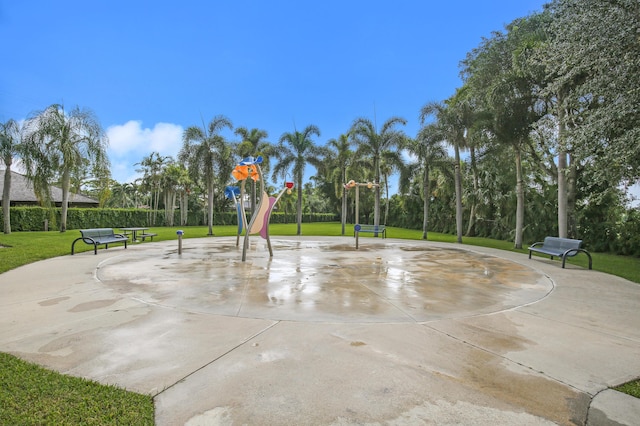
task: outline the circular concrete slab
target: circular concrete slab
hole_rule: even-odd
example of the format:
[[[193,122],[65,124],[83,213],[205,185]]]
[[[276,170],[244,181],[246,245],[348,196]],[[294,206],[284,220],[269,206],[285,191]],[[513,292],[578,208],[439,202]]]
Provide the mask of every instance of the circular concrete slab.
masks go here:
[[[236,246],[236,238],[185,240],[183,254],[177,255],[177,249],[158,252],[147,250],[110,258],[100,265],[96,276],[103,284],[144,302],[186,311],[251,318],[312,322],[362,322],[366,323],[421,322],[491,313],[532,303],[544,298],[553,289],[553,284],[546,276],[518,263],[469,250],[423,244],[416,242],[364,239],[359,249],[341,239],[319,239],[307,240],[277,239],[272,240],[274,257],[270,259],[264,240],[254,237],[245,263],[241,261],[242,248]]]
[[[611,386],[635,378],[640,370],[639,352],[640,294],[638,284],[613,276],[538,257],[529,260],[526,254],[465,245],[363,237],[358,251],[351,237],[274,237],[274,257],[270,260],[264,240],[253,236],[246,263],[241,262],[242,250],[235,246],[235,237],[185,239],[183,255],[178,255],[176,240],[101,249],[37,262],[0,274],[0,350],[61,372],[119,386],[154,396],[156,425],[197,424],[585,424],[587,418],[606,416],[621,423],[620,406],[603,397],[589,409],[592,398]]]

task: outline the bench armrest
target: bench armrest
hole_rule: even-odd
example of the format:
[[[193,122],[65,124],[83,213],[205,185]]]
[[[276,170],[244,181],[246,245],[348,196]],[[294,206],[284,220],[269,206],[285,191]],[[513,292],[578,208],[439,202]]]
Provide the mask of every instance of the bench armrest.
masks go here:
[[[588,257],[588,266],[590,271],[592,268],[592,257],[590,253],[586,250],[581,248],[573,248],[566,251],[565,251],[562,257],[562,268],[566,267],[565,266],[566,257],[570,256],[574,256],[581,252],[587,255]],[[568,254],[572,252],[576,252],[573,254]]]

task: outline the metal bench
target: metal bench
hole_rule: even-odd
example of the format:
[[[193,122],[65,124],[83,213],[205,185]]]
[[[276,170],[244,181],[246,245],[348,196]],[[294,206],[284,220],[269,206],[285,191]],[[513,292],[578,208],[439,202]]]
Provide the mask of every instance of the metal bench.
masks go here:
[[[580,248],[582,240],[554,237],[545,237],[544,242],[536,242],[529,247],[529,259],[531,259],[532,252],[536,252],[550,255],[552,260],[556,256],[562,258],[562,268],[565,268],[566,258],[575,256],[581,252],[585,253],[589,259],[589,269],[592,269],[592,258],[590,254],[587,250]]]
[[[386,238],[386,225],[366,225],[358,224],[354,226],[354,238],[359,233],[372,233],[376,234],[380,233],[382,234],[382,238]]]
[[[124,235],[114,233],[113,228],[96,228],[94,229],[90,229],[80,230],[81,236],[72,242],[71,255],[73,255],[76,242],[81,241],[87,244],[94,246],[94,254],[97,254],[97,249],[99,245],[104,245],[107,250],[109,244],[123,242],[125,250],[127,247],[128,237]]]

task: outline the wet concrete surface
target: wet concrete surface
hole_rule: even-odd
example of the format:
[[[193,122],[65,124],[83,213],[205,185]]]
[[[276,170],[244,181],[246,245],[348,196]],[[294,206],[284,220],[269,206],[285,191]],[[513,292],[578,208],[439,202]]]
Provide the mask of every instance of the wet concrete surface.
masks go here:
[[[65,373],[113,384],[155,396],[157,425],[305,424],[587,424],[591,400],[608,387],[640,376],[640,286],[618,278],[540,258],[528,259],[526,255],[460,245],[363,238],[357,251],[352,238],[273,238],[274,258],[270,260],[264,240],[254,238],[245,263],[233,238],[184,239],[183,254],[177,255],[177,242],[157,242],[67,256],[32,264],[0,275],[3,296],[0,305],[0,349]],[[593,418],[608,418],[605,404]]]
[[[215,314],[264,319],[318,322],[417,322],[490,313],[537,301],[547,295],[554,286],[549,279],[527,267],[495,257],[453,248],[409,247],[402,243],[390,243],[377,248],[354,251],[353,246],[328,242],[307,242],[275,240],[273,246],[278,255],[270,260],[257,246],[249,260],[242,262],[234,239],[217,240],[206,248],[185,249],[179,258],[174,250],[152,258],[146,253],[116,257],[102,263],[96,277],[108,287],[145,302],[173,308]]]

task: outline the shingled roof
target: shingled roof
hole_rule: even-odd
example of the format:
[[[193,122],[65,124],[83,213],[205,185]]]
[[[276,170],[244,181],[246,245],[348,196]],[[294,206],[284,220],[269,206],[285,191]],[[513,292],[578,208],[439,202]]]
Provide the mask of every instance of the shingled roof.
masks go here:
[[[12,171],[11,176],[10,201],[11,205],[31,205],[38,204],[38,200],[33,189],[31,182],[24,175]],[[100,203],[96,200],[85,195],[69,193],[69,205],[76,207],[97,207]],[[62,192],[61,188],[51,186],[52,201],[59,206],[62,202]],[[0,204],[2,204],[4,181],[5,170],[0,170]]]

